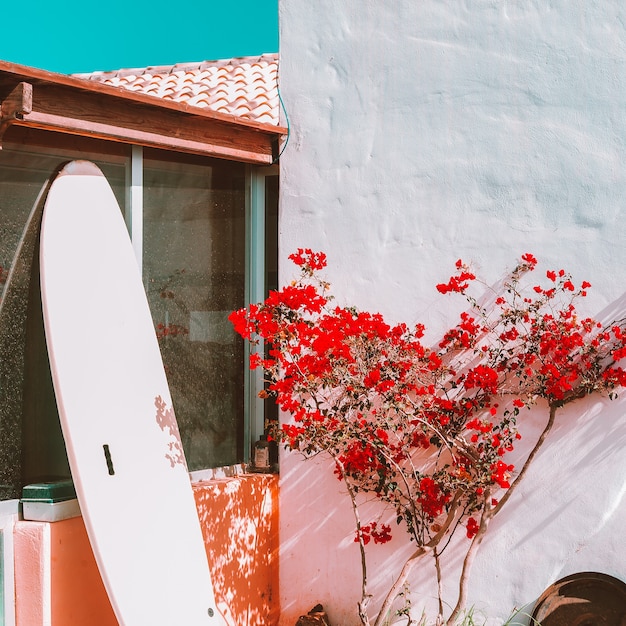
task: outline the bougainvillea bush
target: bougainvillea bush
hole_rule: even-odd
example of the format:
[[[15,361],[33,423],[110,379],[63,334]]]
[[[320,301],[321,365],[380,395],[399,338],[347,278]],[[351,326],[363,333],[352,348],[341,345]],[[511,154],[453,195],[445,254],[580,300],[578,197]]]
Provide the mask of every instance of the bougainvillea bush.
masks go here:
[[[326,265],[325,254],[302,249],[289,257],[300,268],[300,278],[280,290],[271,292],[265,302],[234,312],[230,318],[238,334],[259,346],[250,359],[250,367],[263,369],[267,382],[266,391],[291,418],[274,433],[287,447],[309,456],[327,452],[334,460],[337,478],[344,481],[355,512],[355,540],[361,549],[362,595],[357,610],[362,624],[370,624],[365,545],[389,542],[400,528],[416,547],[399,574],[374,622],[377,626],[385,621],[415,562],[428,554],[435,559],[435,575],[440,578],[440,560],[452,534],[463,533],[467,536],[467,552],[459,585],[459,598],[445,623],[453,624],[465,606],[467,579],[473,556],[487,530],[490,520],[502,509],[548,435],[560,407],[594,392],[611,394],[626,383],[626,373],[619,363],[626,355],[626,332],[623,320],[604,326],[577,313],[576,302],[587,295],[590,283],[577,283],[564,269],[548,270],[540,281],[529,280],[538,265],[534,256],[526,253],[497,290],[484,288],[480,300],[471,293],[478,281],[470,267],[459,260],[449,282],[435,286],[440,293],[466,297],[467,309],[435,345],[425,345],[423,325],[388,324],[382,316],[335,304],[320,273]],[[534,403],[546,407],[546,425],[521,468],[507,460],[520,437],[518,423]],[[360,494],[375,498],[394,511],[397,523],[395,529],[377,519],[360,519]],[[444,623],[444,600],[440,597],[437,624]]]

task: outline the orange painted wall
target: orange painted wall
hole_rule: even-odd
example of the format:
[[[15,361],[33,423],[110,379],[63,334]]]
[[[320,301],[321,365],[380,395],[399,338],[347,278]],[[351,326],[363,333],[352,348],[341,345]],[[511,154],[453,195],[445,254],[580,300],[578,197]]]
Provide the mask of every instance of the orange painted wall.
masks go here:
[[[97,624],[103,626],[117,626],[117,622],[101,579],[89,542],[86,530],[82,518],[78,517],[56,523],[50,524],[51,568],[52,624]]]
[[[245,475],[234,478],[211,480],[194,485],[194,492],[214,582],[216,601],[225,614],[229,626],[276,626],[279,617],[278,594],[278,477],[268,475]],[[16,626],[118,626],[110,605],[89,544],[83,521],[80,517],[51,523],[24,521],[16,523],[14,534],[16,601]]]
[[[278,476],[257,474],[241,476],[236,478],[218,479],[194,485],[194,491],[212,574],[216,601],[230,626],[275,626],[278,622],[280,611],[278,596]]]

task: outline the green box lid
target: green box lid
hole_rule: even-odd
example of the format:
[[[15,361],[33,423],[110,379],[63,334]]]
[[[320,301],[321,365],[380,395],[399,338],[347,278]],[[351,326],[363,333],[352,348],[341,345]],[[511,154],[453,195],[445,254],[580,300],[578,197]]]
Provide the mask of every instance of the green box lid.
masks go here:
[[[22,492],[22,500],[28,502],[46,502],[51,503],[69,500],[76,498],[76,494],[72,480],[64,480],[60,481],[37,483],[24,486]]]

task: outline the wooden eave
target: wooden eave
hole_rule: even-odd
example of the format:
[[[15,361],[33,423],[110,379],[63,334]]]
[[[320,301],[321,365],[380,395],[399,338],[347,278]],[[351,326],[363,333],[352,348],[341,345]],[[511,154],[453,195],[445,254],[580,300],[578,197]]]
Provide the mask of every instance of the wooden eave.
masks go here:
[[[4,132],[11,126],[22,126],[213,157],[250,163],[269,165],[277,159],[280,139],[287,134],[286,128],[256,122],[221,113],[167,100],[88,80],[0,61],[0,148]]]

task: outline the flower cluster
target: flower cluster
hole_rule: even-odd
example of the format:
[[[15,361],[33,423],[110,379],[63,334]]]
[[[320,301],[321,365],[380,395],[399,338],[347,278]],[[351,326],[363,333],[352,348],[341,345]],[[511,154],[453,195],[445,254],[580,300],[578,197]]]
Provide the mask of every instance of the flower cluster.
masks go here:
[[[316,270],[321,270],[325,267],[327,262],[325,253],[319,252],[315,252],[310,249],[300,249],[295,253],[291,254],[288,258],[294,262],[298,266],[309,276],[313,274]]]
[[[471,539],[475,536],[479,529],[479,525],[474,517],[470,517],[467,521],[466,526],[467,531],[466,533],[468,538]]]
[[[354,541],[358,543],[361,539],[366,546],[372,539],[375,544],[383,544],[391,540],[391,526],[382,523],[379,528],[377,522],[374,521],[367,525],[361,526],[359,530],[357,530]]]
[[[626,357],[626,332],[623,321],[606,327],[577,313],[575,301],[586,296],[591,285],[586,281],[577,286],[570,274],[561,269],[546,271],[546,284],[521,284],[539,263],[532,254],[524,254],[500,290],[486,306],[467,294],[477,277],[463,261],[457,261],[455,275],[436,287],[441,294],[456,293],[466,297],[469,307],[433,348],[423,344],[424,326],[387,323],[380,314],[334,305],[327,284],[319,275],[326,265],[325,254],[302,248],[289,257],[301,270],[300,278],[284,288],[270,293],[266,301],[232,313],[230,319],[239,335],[259,345],[259,351],[251,356],[250,367],[263,369],[268,383],[265,390],[292,419],[275,433],[286,447],[311,455],[326,451],[335,461],[335,474],[349,485],[351,493],[366,493],[391,507],[413,541],[422,546],[440,536],[444,522],[451,530],[463,524],[470,539],[479,531],[478,517],[490,501],[493,507],[510,487],[516,470],[506,459],[520,437],[516,427],[520,412],[541,398],[555,408],[592,392],[612,391],[626,384],[626,373],[618,362]],[[360,528],[357,541],[383,543],[391,538],[391,528],[373,522]]]
[[[447,283],[438,284],[436,287],[439,292],[443,294],[454,292],[464,294],[470,282],[475,280],[476,276],[470,271],[470,268],[460,259],[456,261],[457,274],[452,276]]]

